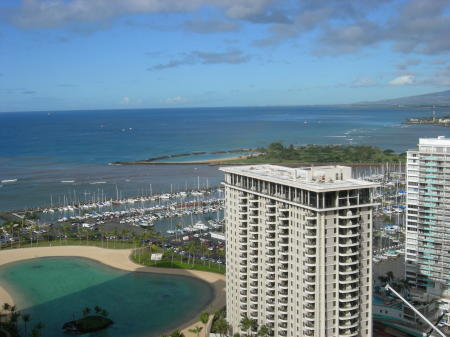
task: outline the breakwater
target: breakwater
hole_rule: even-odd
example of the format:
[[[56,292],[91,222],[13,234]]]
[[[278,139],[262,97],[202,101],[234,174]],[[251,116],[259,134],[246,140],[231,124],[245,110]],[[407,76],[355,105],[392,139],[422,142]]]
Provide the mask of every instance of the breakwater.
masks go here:
[[[207,152],[204,151],[184,153],[168,155],[148,158],[147,159],[132,161],[117,161],[109,163],[111,165],[128,165],[151,164],[175,164],[192,163],[192,161],[180,162],[168,162],[163,160],[178,158],[196,156],[209,154],[210,155],[230,154],[247,153],[251,153],[257,150],[256,149],[248,148],[246,149],[225,150],[221,151]],[[206,160],[202,162],[208,163],[210,161]],[[219,158],[215,160],[220,160]]]

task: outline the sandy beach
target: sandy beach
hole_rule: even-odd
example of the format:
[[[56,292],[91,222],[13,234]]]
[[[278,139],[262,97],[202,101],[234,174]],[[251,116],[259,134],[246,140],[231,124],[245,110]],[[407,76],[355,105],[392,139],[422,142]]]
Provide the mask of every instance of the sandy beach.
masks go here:
[[[140,265],[135,263],[130,259],[132,249],[106,249],[97,247],[75,246],[58,246],[56,247],[46,247],[28,248],[5,250],[0,251],[0,266],[6,264],[19,261],[37,258],[48,257],[82,257],[94,260],[115,268],[132,272],[146,272],[179,275],[194,277],[202,280],[208,283],[214,290],[215,296],[206,309],[209,313],[213,313],[225,305],[225,275],[201,271],[178,269],[149,267]],[[187,331],[195,326],[203,326],[196,318],[180,327],[183,331],[186,337],[197,336]],[[4,289],[0,287],[0,303],[14,303],[13,299]],[[204,331],[199,335],[204,337]]]

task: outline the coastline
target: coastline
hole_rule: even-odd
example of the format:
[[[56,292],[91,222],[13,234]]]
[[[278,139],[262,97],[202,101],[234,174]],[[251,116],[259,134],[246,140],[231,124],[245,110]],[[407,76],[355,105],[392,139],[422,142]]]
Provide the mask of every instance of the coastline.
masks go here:
[[[223,307],[225,304],[225,276],[209,272],[183,269],[161,268],[144,266],[134,263],[130,258],[132,251],[131,249],[110,249],[88,246],[89,247],[71,246],[56,246],[54,247],[44,247],[26,248],[10,249],[0,251],[0,266],[16,262],[38,258],[53,257],[81,257],[97,261],[110,267],[132,272],[145,272],[193,277],[205,282],[213,289],[213,298],[204,309],[212,314]],[[192,337],[197,336],[187,331],[198,325],[203,326],[203,324],[198,322],[198,318],[194,318],[189,321],[184,323],[178,327],[184,333],[186,337]],[[14,304],[13,298],[4,288],[0,287],[0,303],[5,303]],[[204,337],[204,331],[199,335]]]

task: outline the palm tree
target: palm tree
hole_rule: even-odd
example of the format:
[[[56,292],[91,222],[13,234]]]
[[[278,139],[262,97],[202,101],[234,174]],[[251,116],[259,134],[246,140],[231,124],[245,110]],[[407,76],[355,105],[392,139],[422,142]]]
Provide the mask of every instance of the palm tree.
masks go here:
[[[206,311],[205,311],[200,314],[199,319],[202,323],[206,325],[208,322],[210,314]]]
[[[176,331],[175,329],[175,331],[171,333],[170,337],[185,337],[185,336],[181,331],[177,329]]]
[[[91,311],[92,310],[88,307],[85,307],[82,312],[84,317],[88,316]]]
[[[191,329],[189,329],[189,333],[190,332],[198,335],[196,336],[199,337],[200,332],[202,331],[203,327],[197,326],[195,328]]]
[[[9,303],[4,303],[2,307],[4,311],[9,311],[11,306],[10,305]]]
[[[267,337],[269,333],[269,328],[265,325],[264,325],[260,326],[260,327],[257,335],[261,337]]]
[[[103,309],[101,310],[101,314],[103,317],[107,317],[109,314],[107,310]]]
[[[31,319],[31,318],[30,314],[22,314],[22,320],[24,323],[25,336],[27,336],[27,324]]]
[[[220,336],[225,335],[226,335],[227,331],[228,331],[230,326],[229,325],[227,321],[226,321],[224,317],[220,317],[216,322],[215,327],[218,332],[219,332]]]
[[[100,314],[102,310],[97,304],[94,308],[94,310],[96,314]]]
[[[252,332],[255,332],[255,336],[256,336],[258,329],[258,324],[256,320],[252,319],[251,320],[251,325],[250,325]]]
[[[247,336],[248,336],[248,331],[252,326],[252,319],[251,319],[247,316],[241,319],[240,325],[241,329],[245,331]]]

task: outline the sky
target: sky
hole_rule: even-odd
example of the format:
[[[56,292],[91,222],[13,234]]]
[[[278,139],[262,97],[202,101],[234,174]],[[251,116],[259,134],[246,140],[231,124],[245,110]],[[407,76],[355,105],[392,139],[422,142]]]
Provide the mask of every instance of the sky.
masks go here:
[[[378,100],[440,91],[450,89],[450,0],[137,0],[0,0],[0,112],[12,111],[186,107],[336,104]]]

